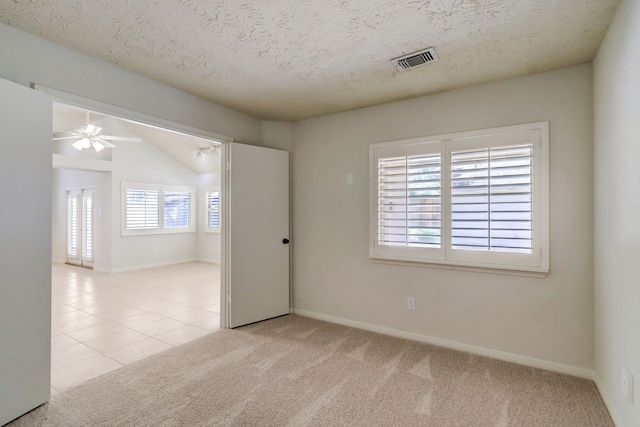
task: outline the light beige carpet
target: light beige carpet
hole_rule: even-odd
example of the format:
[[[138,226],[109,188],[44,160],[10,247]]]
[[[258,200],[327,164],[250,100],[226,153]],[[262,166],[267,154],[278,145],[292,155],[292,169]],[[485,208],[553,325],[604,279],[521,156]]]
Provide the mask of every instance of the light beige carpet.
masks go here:
[[[614,426],[593,384],[585,380],[314,320],[294,315],[290,315],[234,330],[222,330],[95,379],[54,396],[50,402],[13,422],[10,426],[307,426],[545,426]]]

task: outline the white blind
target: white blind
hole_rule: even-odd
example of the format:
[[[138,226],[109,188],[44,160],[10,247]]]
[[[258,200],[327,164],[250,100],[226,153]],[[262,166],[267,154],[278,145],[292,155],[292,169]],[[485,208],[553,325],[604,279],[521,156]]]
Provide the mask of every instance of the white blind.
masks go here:
[[[92,201],[93,203],[93,198],[91,193],[85,194],[83,192],[83,234],[82,257],[84,260],[93,261],[92,252],[92,230],[93,208]]]
[[[77,217],[78,211],[77,196],[73,195],[68,195],[67,200],[67,216],[68,214],[67,223],[67,252],[68,256],[74,258],[78,256],[77,225]]]
[[[155,190],[147,190],[127,188],[125,193],[126,201],[126,230],[159,229],[159,191]]]
[[[184,228],[190,226],[191,216],[191,196],[190,192],[174,191],[165,191],[163,194],[163,205],[164,219],[163,223],[165,228]]]
[[[442,243],[441,222],[441,154],[427,154],[425,155],[403,156],[378,159],[378,182],[377,186],[378,208],[377,216],[378,220],[377,234],[378,244],[390,246],[403,246],[433,248],[440,248]]]
[[[207,192],[207,197],[206,201],[207,209],[207,228],[219,228],[220,226],[219,198],[219,192]]]
[[[451,151],[451,249],[482,251],[532,253],[532,165],[533,147],[529,144],[520,146],[492,148],[469,151]]]

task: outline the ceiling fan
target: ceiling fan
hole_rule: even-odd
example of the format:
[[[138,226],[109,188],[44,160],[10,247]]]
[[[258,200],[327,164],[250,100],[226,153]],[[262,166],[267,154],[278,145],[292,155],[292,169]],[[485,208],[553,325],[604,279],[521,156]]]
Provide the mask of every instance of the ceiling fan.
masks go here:
[[[87,110],[87,126],[75,126],[75,132],[65,131],[56,131],[58,132],[70,134],[71,136],[53,138],[54,141],[58,140],[77,139],[72,145],[73,148],[80,151],[93,147],[96,152],[99,152],[105,148],[113,148],[117,146],[109,141],[120,141],[141,142],[141,138],[131,137],[124,137],[104,135],[100,135],[102,128],[92,125],[90,122],[89,112]]]

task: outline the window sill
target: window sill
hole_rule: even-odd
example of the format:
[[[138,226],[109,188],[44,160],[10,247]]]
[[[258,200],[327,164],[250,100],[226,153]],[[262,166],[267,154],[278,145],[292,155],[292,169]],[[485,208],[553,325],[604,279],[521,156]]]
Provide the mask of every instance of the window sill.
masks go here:
[[[370,256],[372,263],[427,268],[433,268],[449,270],[485,273],[508,275],[537,278],[544,279],[549,274],[549,270],[539,269],[516,269],[489,267],[473,265],[435,263],[424,261],[415,261],[399,260]]]

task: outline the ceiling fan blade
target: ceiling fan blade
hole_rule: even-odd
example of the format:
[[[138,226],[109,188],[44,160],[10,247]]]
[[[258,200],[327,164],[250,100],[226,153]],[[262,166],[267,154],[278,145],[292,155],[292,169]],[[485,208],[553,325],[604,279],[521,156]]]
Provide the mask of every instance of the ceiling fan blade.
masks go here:
[[[79,135],[75,132],[68,131],[62,130],[53,130],[54,133],[63,133],[75,135]]]
[[[78,139],[81,137],[79,136],[69,136],[67,137],[61,137],[53,138],[53,141],[61,140],[72,139]]]
[[[133,137],[123,137],[115,136],[103,135],[99,135],[100,138],[106,140],[122,141],[137,142],[141,142],[142,140],[141,138]]]

